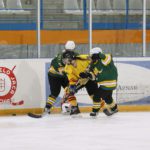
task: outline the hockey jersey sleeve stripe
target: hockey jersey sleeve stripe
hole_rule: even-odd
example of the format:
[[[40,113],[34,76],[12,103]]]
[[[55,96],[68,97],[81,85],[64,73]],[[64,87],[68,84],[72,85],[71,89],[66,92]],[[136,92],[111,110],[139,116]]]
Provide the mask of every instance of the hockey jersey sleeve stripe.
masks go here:
[[[105,66],[109,64],[111,61],[111,55],[110,54],[106,54],[105,57],[106,58],[102,60],[102,62]]]
[[[106,81],[98,82],[99,85],[102,85],[108,87],[115,87],[117,85],[117,81],[115,80],[111,80],[113,81]]]

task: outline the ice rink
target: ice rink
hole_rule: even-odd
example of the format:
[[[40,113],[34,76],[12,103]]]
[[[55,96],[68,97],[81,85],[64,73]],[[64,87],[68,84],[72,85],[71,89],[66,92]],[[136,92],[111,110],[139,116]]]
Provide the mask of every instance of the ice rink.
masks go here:
[[[27,116],[18,116],[4,117],[0,117],[0,150],[62,150],[150,150],[150,112],[143,113],[145,112],[124,113],[118,112],[120,113],[113,115],[115,116],[108,117],[101,113],[99,114],[98,118],[94,119],[90,118],[88,113],[82,114],[82,118],[71,118],[70,116],[66,116],[58,114],[52,114],[48,116],[38,119],[31,118]]]

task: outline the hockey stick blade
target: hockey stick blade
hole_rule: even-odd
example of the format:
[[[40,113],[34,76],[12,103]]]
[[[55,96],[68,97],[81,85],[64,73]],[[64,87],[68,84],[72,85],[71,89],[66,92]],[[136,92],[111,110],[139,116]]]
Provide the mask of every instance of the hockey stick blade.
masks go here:
[[[43,116],[43,114],[39,115],[41,114],[36,114],[28,112],[30,113],[26,114],[30,117],[35,118],[42,118]]]

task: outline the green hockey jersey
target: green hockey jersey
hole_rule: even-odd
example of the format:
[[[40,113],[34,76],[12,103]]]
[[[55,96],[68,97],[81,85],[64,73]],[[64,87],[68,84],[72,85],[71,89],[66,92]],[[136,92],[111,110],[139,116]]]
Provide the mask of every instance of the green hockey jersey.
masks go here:
[[[63,53],[59,53],[52,59],[51,64],[49,70],[49,74],[53,76],[60,77],[65,77],[66,75],[66,73],[64,71],[65,64],[63,63],[62,56]],[[76,51],[75,53],[76,57],[78,54]]]
[[[64,77],[65,73],[64,75],[64,67],[65,65],[62,60],[62,53],[58,53],[60,54],[56,54],[58,55],[56,56],[52,59],[51,64],[49,70],[49,74],[53,75],[51,76]]]
[[[99,55],[100,59],[94,63],[92,64],[91,65],[91,70],[93,74],[94,72],[96,82],[100,85],[100,87],[106,90],[112,90],[116,88],[117,84],[117,79],[118,75],[116,66],[114,64],[111,54],[107,54],[99,53]]]

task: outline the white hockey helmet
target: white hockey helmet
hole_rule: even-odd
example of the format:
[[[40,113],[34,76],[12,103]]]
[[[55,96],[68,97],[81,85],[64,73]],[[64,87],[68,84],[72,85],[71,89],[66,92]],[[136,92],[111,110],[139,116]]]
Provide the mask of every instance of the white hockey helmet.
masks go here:
[[[65,49],[68,50],[74,50],[75,48],[75,42],[73,41],[67,41],[65,45]]]
[[[90,51],[91,56],[93,54],[95,54],[102,53],[102,49],[99,47],[94,47],[96,48],[92,48]]]

